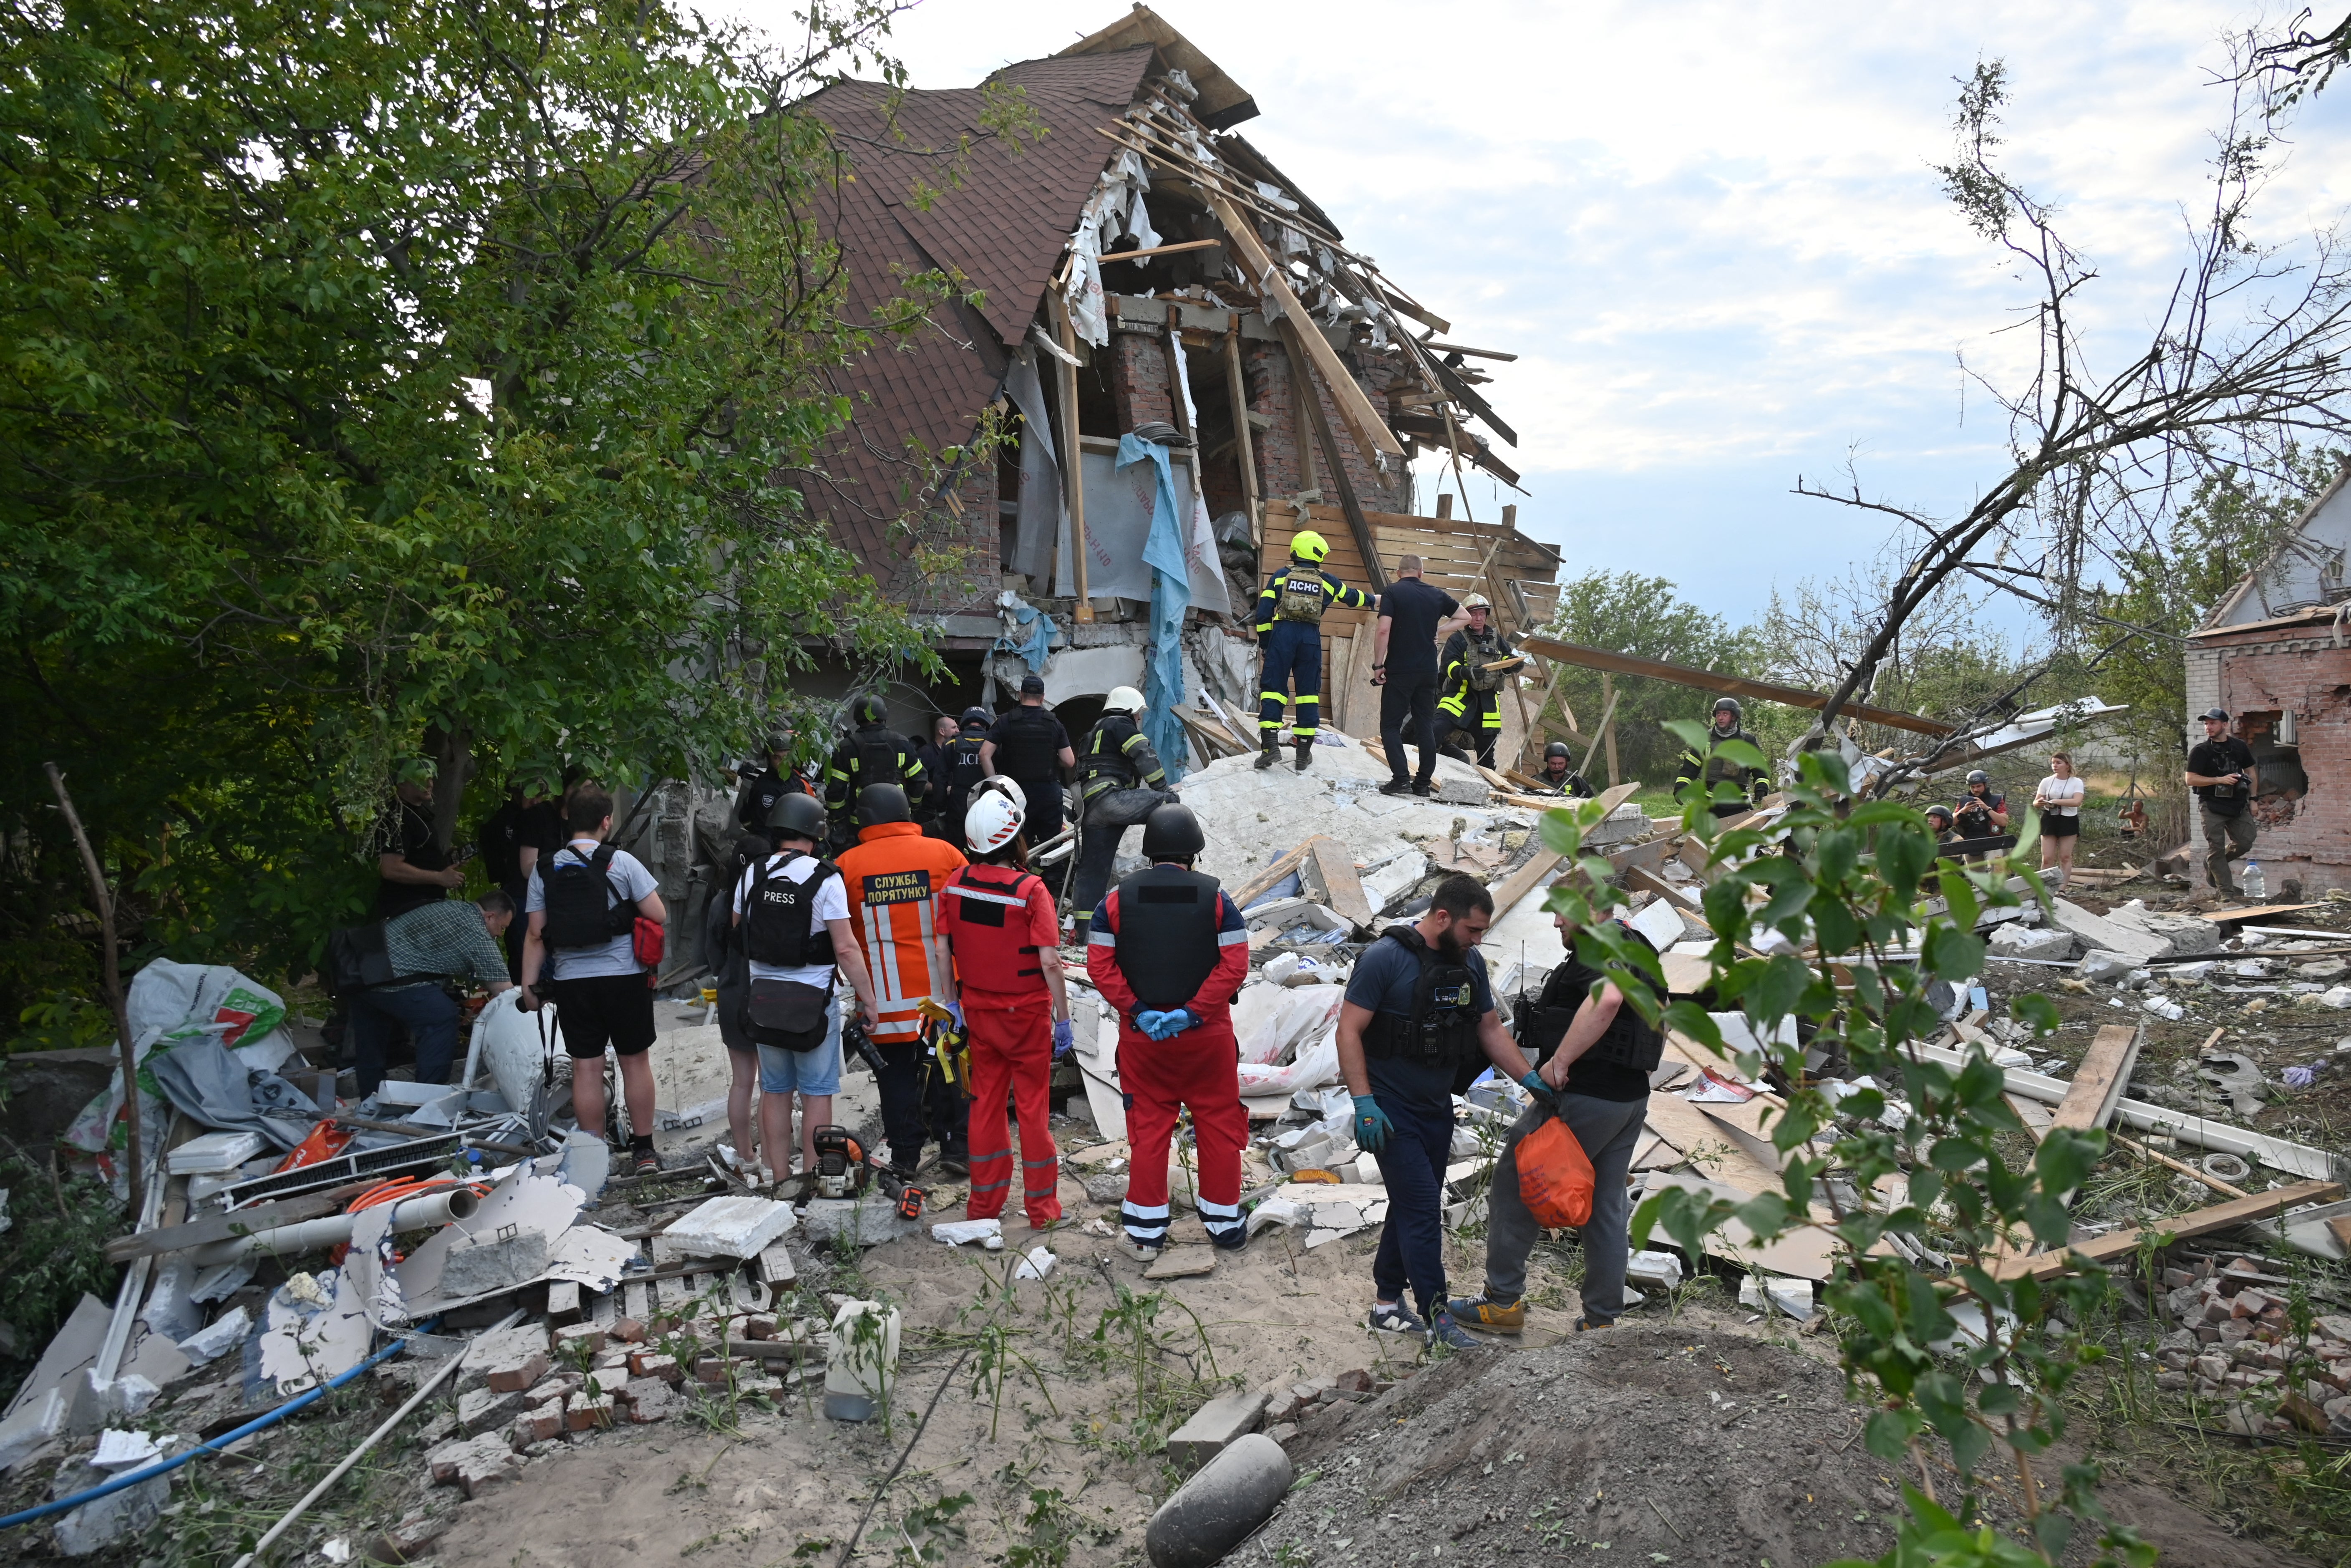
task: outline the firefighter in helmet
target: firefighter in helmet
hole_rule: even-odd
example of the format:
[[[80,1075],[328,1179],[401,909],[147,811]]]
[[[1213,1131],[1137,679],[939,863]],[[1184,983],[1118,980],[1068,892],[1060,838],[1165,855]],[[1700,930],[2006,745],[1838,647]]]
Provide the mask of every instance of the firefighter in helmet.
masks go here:
[[[1261,751],[1256,766],[1270,768],[1279,758],[1278,733],[1293,690],[1296,716],[1292,726],[1296,769],[1308,768],[1318,727],[1322,663],[1322,618],[1332,602],[1354,609],[1371,609],[1374,601],[1362,590],[1343,583],[1321,569],[1330,546],[1320,533],[1304,528],[1292,537],[1289,565],[1273,574],[1258,597],[1257,630],[1263,653],[1259,718]]]
[[[1743,709],[1736,698],[1723,695],[1715,703],[1706,752],[1694,749],[1684,753],[1677,777],[1677,794],[1696,784],[1712,800],[1718,786],[1729,783],[1741,798],[1731,802],[1716,800],[1710,810],[1719,819],[1744,815],[1769,789],[1769,779],[1761,770],[1740,765],[1721,755],[1720,747],[1730,741],[1742,741],[1761,750],[1761,743],[1743,728]]]
[[[886,705],[878,693],[858,696],[852,707],[852,731],[835,748],[824,772],[824,803],[832,819],[832,837],[841,848],[855,843],[858,827],[853,819],[853,804],[865,788],[877,783],[900,784],[911,803],[924,800],[929,781],[914,745],[904,736],[888,727]]]
[[[1493,768],[1501,723],[1499,695],[1506,682],[1524,663],[1509,639],[1492,624],[1492,606],[1484,594],[1471,593],[1461,603],[1470,621],[1447,641],[1441,660],[1439,724],[1471,733],[1480,766]]]

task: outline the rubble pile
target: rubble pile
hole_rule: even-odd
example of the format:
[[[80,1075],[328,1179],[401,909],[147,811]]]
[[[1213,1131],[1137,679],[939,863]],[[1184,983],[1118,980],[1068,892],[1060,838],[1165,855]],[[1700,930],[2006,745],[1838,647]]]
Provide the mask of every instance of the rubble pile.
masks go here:
[[[2224,1415],[2228,1429],[2241,1436],[2285,1436],[2295,1432],[2351,1437],[2351,1314],[2315,1315],[2306,1336],[2297,1332],[2288,1311],[2292,1265],[2258,1256],[2225,1254],[2165,1269],[2159,1312],[2176,1325],[2156,1346],[2158,1387],[2233,1400]]]

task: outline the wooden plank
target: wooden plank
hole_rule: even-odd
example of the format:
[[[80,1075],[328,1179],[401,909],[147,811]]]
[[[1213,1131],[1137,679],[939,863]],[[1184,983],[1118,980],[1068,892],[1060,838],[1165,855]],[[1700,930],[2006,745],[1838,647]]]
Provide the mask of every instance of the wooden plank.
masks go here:
[[[1288,876],[1297,872],[1310,852],[1314,838],[1310,838],[1278,859],[1231,895],[1237,907],[1246,913],[1249,904]]]
[[[2201,917],[2213,923],[2232,924],[2260,919],[2322,907],[2320,904],[2305,903],[2302,904],[2271,904],[2238,909],[2231,909],[2205,912]]]
[[[1376,914],[1369,905],[1347,847],[1337,840],[1319,835],[1308,841],[1312,874],[1321,881],[1326,900],[1333,912],[1360,927],[1368,928]]]
[[[1642,676],[1813,711],[1825,709],[1827,696],[1796,688],[1726,675],[1682,665],[1564,643],[1541,635],[1529,635],[1520,643],[1524,651],[1546,658],[1615,674]],[[1952,726],[1915,715],[1848,702],[1840,711],[1841,716],[1938,737],[1954,733]]]
[[[2133,1228],[2124,1228],[2073,1244],[2063,1250],[2003,1260],[1993,1270],[1996,1278],[2005,1281],[2030,1276],[2045,1280],[2062,1271],[2070,1259],[2078,1257],[2094,1264],[2134,1254],[2145,1240],[2159,1245],[2221,1230],[2281,1213],[2293,1207],[2335,1201],[2346,1191],[2341,1182],[2309,1180]]]
[[[1245,377],[1239,349],[1238,321],[1229,321],[1224,339],[1224,355],[1228,399],[1235,430],[1245,507],[1254,538],[1262,537],[1263,524]]]
[[[1326,479],[1336,491],[1372,590],[1384,592],[1390,578],[1379,562],[1377,549],[1332,431],[1306,361],[1308,341],[1327,349],[1318,331],[1301,331],[1287,312],[1278,323],[1289,352],[1295,382],[1300,389],[1317,446],[1329,471]],[[1355,385],[1343,370],[1338,378],[1352,391]]]
[[[2113,1113],[2140,1049],[2143,1035],[2136,1025],[2116,1024],[2101,1026],[2051,1120],[2051,1127],[2085,1131],[2103,1126]]]
[[[1075,620],[1090,624],[1095,618],[1089,593],[1087,538],[1081,471],[1082,455],[1076,369],[1067,359],[1057,359],[1064,496],[1071,524]],[[1046,290],[1052,322],[1064,353],[1073,360],[1076,347],[1073,326],[1060,289]]]
[[[1297,333],[1296,338],[1330,387],[1333,398],[1367,462],[1378,452],[1401,459],[1405,451],[1319,329]],[[1224,195],[1210,188],[1204,193],[1243,267],[1244,277],[1268,295],[1279,308],[1280,321],[1290,324],[1311,319],[1250,225]]]

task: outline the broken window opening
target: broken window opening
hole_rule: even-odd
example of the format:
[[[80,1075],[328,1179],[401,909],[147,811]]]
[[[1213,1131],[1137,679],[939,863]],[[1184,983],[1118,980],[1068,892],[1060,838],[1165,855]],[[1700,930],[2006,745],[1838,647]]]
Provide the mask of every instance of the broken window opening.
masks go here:
[[[2258,781],[2257,800],[2298,801],[2308,793],[2309,784],[2299,753],[2291,716],[2279,710],[2249,710],[2239,715],[2239,734],[2252,753]]]

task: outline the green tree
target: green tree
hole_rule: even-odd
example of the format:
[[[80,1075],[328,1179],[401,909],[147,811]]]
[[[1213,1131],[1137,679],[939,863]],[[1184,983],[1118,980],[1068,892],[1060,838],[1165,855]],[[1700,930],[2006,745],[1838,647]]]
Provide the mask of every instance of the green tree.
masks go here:
[[[1672,580],[1630,572],[1590,571],[1562,585],[1555,615],[1543,631],[1562,641],[1729,674],[1747,674],[1752,655],[1746,639],[1719,618],[1679,599]],[[1712,698],[1702,691],[1647,678],[1619,676],[1609,681],[1616,698],[1614,723],[1621,776],[1658,788],[1671,783],[1682,747],[1662,727],[1668,721],[1702,714]],[[1594,738],[1605,707],[1601,671],[1562,665],[1552,713],[1557,722],[1562,697],[1587,737]],[[1594,782],[1603,763],[1595,759]]]
[[[849,414],[826,376],[955,287],[926,276],[877,322],[848,319],[841,267],[818,221],[848,162],[795,98],[841,71],[872,65],[893,8],[878,0],[812,7],[796,56],[661,0],[371,0],[325,10],[272,0],[7,0],[0,5],[0,676],[13,730],[0,821],[33,831],[9,860],[10,1004],[73,970],[56,918],[76,902],[37,768],[60,761],[156,941],[184,956],[234,956],[294,970],[370,885],[360,841],[396,769],[427,758],[445,841],[475,770],[712,771],[781,705],[811,642],[878,662],[928,657],[906,619],[831,540],[789,484]]]

